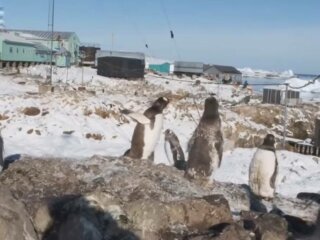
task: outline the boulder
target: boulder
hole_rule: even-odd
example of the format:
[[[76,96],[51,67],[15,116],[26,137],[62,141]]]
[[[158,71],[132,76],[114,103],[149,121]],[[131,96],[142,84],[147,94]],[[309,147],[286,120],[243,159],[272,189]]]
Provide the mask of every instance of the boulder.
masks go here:
[[[133,224],[134,231],[139,233],[140,237],[143,239],[159,239],[163,233],[168,234],[177,234],[185,232],[203,231],[214,225],[222,223],[229,223],[233,222],[231,213],[227,201],[222,196],[216,195],[208,196],[203,198],[182,200],[167,202],[163,202],[155,200],[142,200],[129,203],[126,206],[128,217]]]
[[[247,212],[243,211],[241,214],[242,221],[244,222],[244,228],[254,233],[256,240],[287,240],[288,236],[288,230],[287,232],[288,225],[285,219],[275,214],[267,213],[263,214],[252,212]]]
[[[14,198],[11,193],[9,189],[0,185],[0,240],[37,240],[38,238],[35,232],[34,228],[27,211],[22,203]]]

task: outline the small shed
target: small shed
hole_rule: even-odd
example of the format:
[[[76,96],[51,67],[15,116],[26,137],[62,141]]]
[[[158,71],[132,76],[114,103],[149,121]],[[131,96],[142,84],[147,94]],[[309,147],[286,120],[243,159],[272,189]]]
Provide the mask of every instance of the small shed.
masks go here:
[[[168,62],[161,64],[149,64],[149,69],[150,69],[157,72],[164,73],[170,73],[170,63],[166,63]]]
[[[189,62],[179,61],[175,61],[174,64],[174,74],[177,75],[181,75],[194,76],[192,75],[201,76],[203,73],[203,63],[199,62]]]
[[[263,103],[276,104],[285,104],[285,90],[276,88],[264,88],[263,91]],[[300,92],[298,91],[288,90],[287,101],[288,106],[294,106],[300,103]]]
[[[316,118],[315,121],[315,126],[314,139],[314,143],[315,147],[320,147],[320,118]]]
[[[208,64],[204,65],[204,75],[213,80],[215,80],[219,81],[223,83],[234,83],[241,84],[242,82],[242,73],[235,68],[236,67],[231,66],[215,65],[211,65]]]
[[[71,53],[68,51],[63,47],[62,47],[54,54],[55,58],[56,66],[61,67],[70,67],[71,65]]]
[[[84,54],[84,58],[80,60],[82,60],[82,65],[93,66],[94,66],[95,62],[95,58],[96,54],[97,51],[101,50],[99,46],[94,44],[91,45],[84,45],[79,47],[79,51]]]
[[[144,78],[145,60],[145,56],[143,53],[129,52],[102,51],[97,51],[96,57],[97,61],[97,74],[102,76],[118,78],[133,79],[140,79]]]

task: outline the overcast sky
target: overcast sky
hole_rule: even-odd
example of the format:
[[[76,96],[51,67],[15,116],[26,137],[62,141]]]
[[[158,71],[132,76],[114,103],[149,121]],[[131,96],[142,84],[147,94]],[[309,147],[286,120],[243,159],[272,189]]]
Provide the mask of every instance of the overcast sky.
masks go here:
[[[93,42],[98,43],[105,49],[111,49],[113,36],[113,50],[142,51],[158,58],[178,60],[202,61],[208,63],[232,65],[239,67],[249,67],[280,71],[290,69],[297,73],[320,73],[320,0],[188,0],[55,0],[55,29],[61,31],[75,31],[82,42]],[[0,4],[5,8],[5,23],[7,28],[48,30],[48,12],[50,0],[0,0]],[[170,30],[174,31],[175,41],[170,38]],[[147,42],[149,49],[144,48]]]

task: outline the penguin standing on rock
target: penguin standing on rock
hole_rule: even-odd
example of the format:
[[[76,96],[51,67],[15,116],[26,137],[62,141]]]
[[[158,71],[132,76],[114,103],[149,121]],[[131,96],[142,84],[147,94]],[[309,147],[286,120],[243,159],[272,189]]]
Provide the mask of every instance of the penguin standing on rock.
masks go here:
[[[218,110],[219,106],[218,101],[213,97],[209,97],[205,101],[204,111],[199,123],[190,140],[188,146],[189,153],[186,172],[186,177],[191,178],[203,178],[207,180],[218,167],[220,167],[222,158],[223,150],[223,137],[221,129],[221,121]]]
[[[138,122],[134,130],[131,143],[131,148],[126,151],[124,155],[136,159],[148,159],[153,160],[154,150],[158,141],[159,140],[163,125],[163,111],[169,103],[169,99],[165,97],[160,97],[153,103],[151,107],[146,110],[143,114],[133,113],[127,114],[132,118]]]
[[[259,197],[266,199],[271,199],[274,197],[275,189],[275,183],[277,175],[278,169],[278,164],[276,155],[275,144],[275,137],[271,134],[267,134],[262,145],[258,147],[251,161],[249,171],[249,185],[252,192]]]
[[[4,149],[4,147],[3,139],[0,132],[0,173],[3,169],[4,165],[3,153]]]
[[[178,138],[174,132],[172,130],[168,129],[164,132],[165,136],[165,152],[168,159],[170,163],[171,164],[175,167],[180,170],[185,170],[186,168],[186,164],[185,157]]]

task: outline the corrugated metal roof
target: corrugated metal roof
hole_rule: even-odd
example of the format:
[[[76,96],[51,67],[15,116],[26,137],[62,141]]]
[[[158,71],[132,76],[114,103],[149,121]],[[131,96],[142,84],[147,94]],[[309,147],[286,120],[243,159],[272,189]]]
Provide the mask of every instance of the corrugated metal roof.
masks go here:
[[[175,61],[174,64],[174,72],[178,72],[193,73],[203,73],[203,63],[199,62],[189,62],[179,61]]]
[[[126,52],[114,51],[98,50],[96,53],[96,59],[100,57],[116,57],[127,58],[136,59],[145,60],[145,55],[144,53],[134,52]]]
[[[31,41],[19,36],[19,35],[12,32],[4,31],[0,31],[0,36],[3,40],[4,41],[18,43],[26,44],[30,45],[34,45],[35,44]]]
[[[211,65],[214,67],[220,71],[220,72],[225,73],[239,74],[243,74],[239,71],[234,67],[230,66],[216,65]]]
[[[18,32],[30,34],[35,36],[39,38],[47,39],[51,39],[52,37],[51,31],[46,31],[34,30],[30,30],[12,29],[7,29],[7,31],[12,32]],[[60,39],[68,39],[75,33],[73,32],[68,32],[54,31],[53,39],[58,39],[60,36]]]

